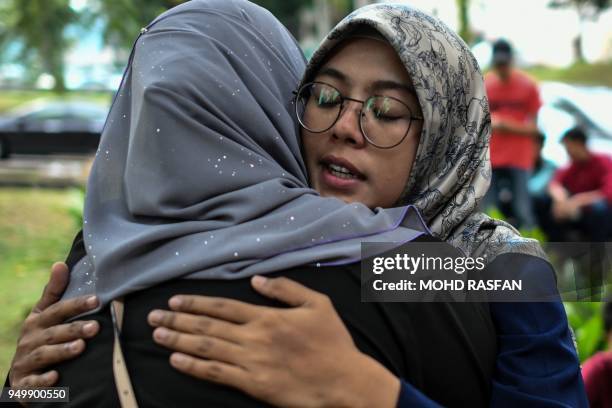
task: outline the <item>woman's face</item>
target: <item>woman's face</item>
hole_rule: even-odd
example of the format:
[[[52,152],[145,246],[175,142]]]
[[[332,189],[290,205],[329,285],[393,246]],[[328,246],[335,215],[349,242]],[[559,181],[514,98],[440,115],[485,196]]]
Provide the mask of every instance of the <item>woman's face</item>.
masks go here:
[[[371,208],[392,206],[396,203],[407,183],[416,152],[422,127],[422,120],[411,120],[407,135],[400,144],[390,149],[381,149],[367,142],[361,130],[359,116],[362,104],[358,102],[345,100],[341,115],[333,126],[323,133],[314,133],[302,128],[302,140],[307,168],[312,187],[322,195],[336,197],[346,202],[360,202]],[[422,113],[409,76],[395,51],[388,43],[367,38],[354,38],[346,41],[340,45],[330,59],[325,63],[314,77],[314,81],[327,83],[337,89],[343,96],[363,101],[374,95],[380,95],[397,99],[408,107],[413,116],[420,118]],[[385,134],[369,135],[369,137],[384,138]],[[307,106],[306,116],[311,112]]]

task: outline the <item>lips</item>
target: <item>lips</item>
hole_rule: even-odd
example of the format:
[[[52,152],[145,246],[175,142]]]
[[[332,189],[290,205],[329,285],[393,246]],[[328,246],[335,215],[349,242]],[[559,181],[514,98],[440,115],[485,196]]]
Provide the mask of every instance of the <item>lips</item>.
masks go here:
[[[334,155],[326,155],[320,162],[324,169],[331,173],[334,176],[339,178],[348,180],[352,179],[361,180],[365,180],[365,175],[358,170],[351,162],[345,159],[333,156]]]
[[[360,189],[367,177],[362,173],[351,163],[347,160],[329,155],[319,161],[321,171],[318,178],[319,184],[318,188],[320,192],[324,192],[327,194],[354,194]]]

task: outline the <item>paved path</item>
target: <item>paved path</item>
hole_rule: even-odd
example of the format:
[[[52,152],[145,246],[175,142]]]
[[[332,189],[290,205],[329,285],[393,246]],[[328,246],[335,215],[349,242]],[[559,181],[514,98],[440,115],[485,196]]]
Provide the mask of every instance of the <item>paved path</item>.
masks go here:
[[[51,187],[82,186],[85,182],[94,156],[74,155],[15,155],[5,160],[0,160],[0,186],[28,186]]]

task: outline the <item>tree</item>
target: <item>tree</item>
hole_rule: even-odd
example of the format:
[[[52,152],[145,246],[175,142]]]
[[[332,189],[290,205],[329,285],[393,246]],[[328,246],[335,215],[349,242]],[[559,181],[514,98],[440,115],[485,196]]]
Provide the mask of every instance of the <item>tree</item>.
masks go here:
[[[580,27],[577,35],[573,41],[574,57],[574,62],[584,62],[584,58],[582,46],[582,33],[584,22],[588,20],[596,20],[601,13],[610,6],[610,0],[551,0],[548,7],[555,8],[575,8],[578,14]]]
[[[104,23],[104,33],[105,41],[113,46],[125,49],[131,48],[132,43],[140,28],[145,26],[161,13],[187,0],[90,0],[92,4],[86,18],[91,19],[100,18]],[[297,35],[299,27],[299,11],[303,6],[312,4],[312,0],[254,0],[255,3],[271,11],[293,34]]]
[[[54,90],[61,92],[65,91],[64,72],[64,54],[70,45],[70,41],[65,34],[65,28],[70,24],[77,21],[79,15],[69,6],[69,0],[5,0],[0,15],[0,44],[5,51],[9,43],[17,44],[19,48],[19,56],[21,60],[39,67],[38,70],[51,74],[55,81]]]
[[[471,43],[473,39],[473,34],[470,27],[469,16],[469,6],[470,0],[456,0],[458,10],[459,24],[459,34],[467,44]]]
[[[300,23],[299,19],[300,15],[299,12],[302,7],[312,5],[312,0],[255,0],[251,0],[255,3],[267,9],[286,26],[291,33],[298,39],[298,36]]]
[[[134,40],[138,34],[141,28],[147,25],[156,17],[163,12],[186,1],[187,0],[90,0],[90,7],[88,11],[84,12],[83,19],[86,21],[92,21],[98,18],[102,20],[104,24],[104,38],[105,42],[117,48],[130,49]]]

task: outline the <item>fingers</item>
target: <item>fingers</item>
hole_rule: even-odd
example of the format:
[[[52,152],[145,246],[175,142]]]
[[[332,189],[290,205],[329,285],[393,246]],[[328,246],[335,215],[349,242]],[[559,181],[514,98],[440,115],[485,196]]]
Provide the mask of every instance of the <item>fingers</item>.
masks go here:
[[[53,326],[41,329],[34,330],[26,336],[19,339],[18,344],[18,349],[25,353],[25,358],[29,358],[29,355],[36,349],[45,345],[51,345],[65,343],[80,339],[90,338],[96,335],[99,330],[99,323],[96,321],[75,321],[75,322]]]
[[[57,373],[52,372],[46,373],[50,378],[38,374],[50,366],[73,358],[81,354],[85,348],[85,343],[83,339],[95,336],[98,332],[100,327],[98,321],[77,321],[45,328],[33,328],[28,335],[22,336],[18,342],[17,352],[11,366],[11,384],[22,384],[24,380],[29,384],[45,384],[57,381]]]
[[[148,316],[148,320],[151,325],[155,327],[162,326],[179,332],[212,336],[239,344],[242,337],[239,332],[240,326],[220,320],[205,316],[160,310],[153,310]]]
[[[91,310],[98,306],[98,300],[96,296],[84,296],[54,303],[42,312],[40,314],[38,321],[39,327],[51,327],[62,323],[70,318]]]
[[[74,358],[83,352],[85,348],[85,341],[81,339],[76,340],[68,343],[48,345],[41,346],[35,349],[27,356],[23,358],[17,363],[12,368],[21,373],[36,373],[52,365]]]
[[[169,301],[170,308],[175,311],[197,314],[201,314],[225,320],[236,323],[246,323],[256,318],[262,311],[263,307],[231,299],[193,295],[178,295],[172,297]]]
[[[43,330],[31,341],[32,347],[38,347],[44,345],[48,345],[64,343],[83,338],[90,338],[94,336],[98,333],[100,327],[98,322],[94,320],[90,321],[77,321],[69,323],[53,326]]]
[[[320,303],[326,296],[307,287],[297,282],[284,277],[274,278],[266,278],[262,276],[254,276],[251,280],[252,285],[256,291],[265,296],[282,302],[295,307],[300,306]]]
[[[33,309],[34,312],[40,312],[59,300],[67,287],[69,280],[69,270],[66,264],[62,262],[55,262],[52,266],[49,280],[43,291],[41,298]]]
[[[176,351],[180,351],[191,355],[233,364],[237,364],[240,360],[242,355],[242,347],[227,341],[203,335],[197,335],[181,333],[161,327],[156,329],[153,334],[154,340],[159,344]]]
[[[209,361],[200,359],[181,353],[172,353],[170,360],[171,365],[180,371],[191,376],[244,390],[248,387],[247,378],[248,372],[242,368],[228,364],[214,361]]]
[[[43,374],[35,374],[25,377],[16,384],[12,385],[12,387],[27,388],[32,388],[51,387],[58,381],[59,377],[57,371],[50,371]]]

